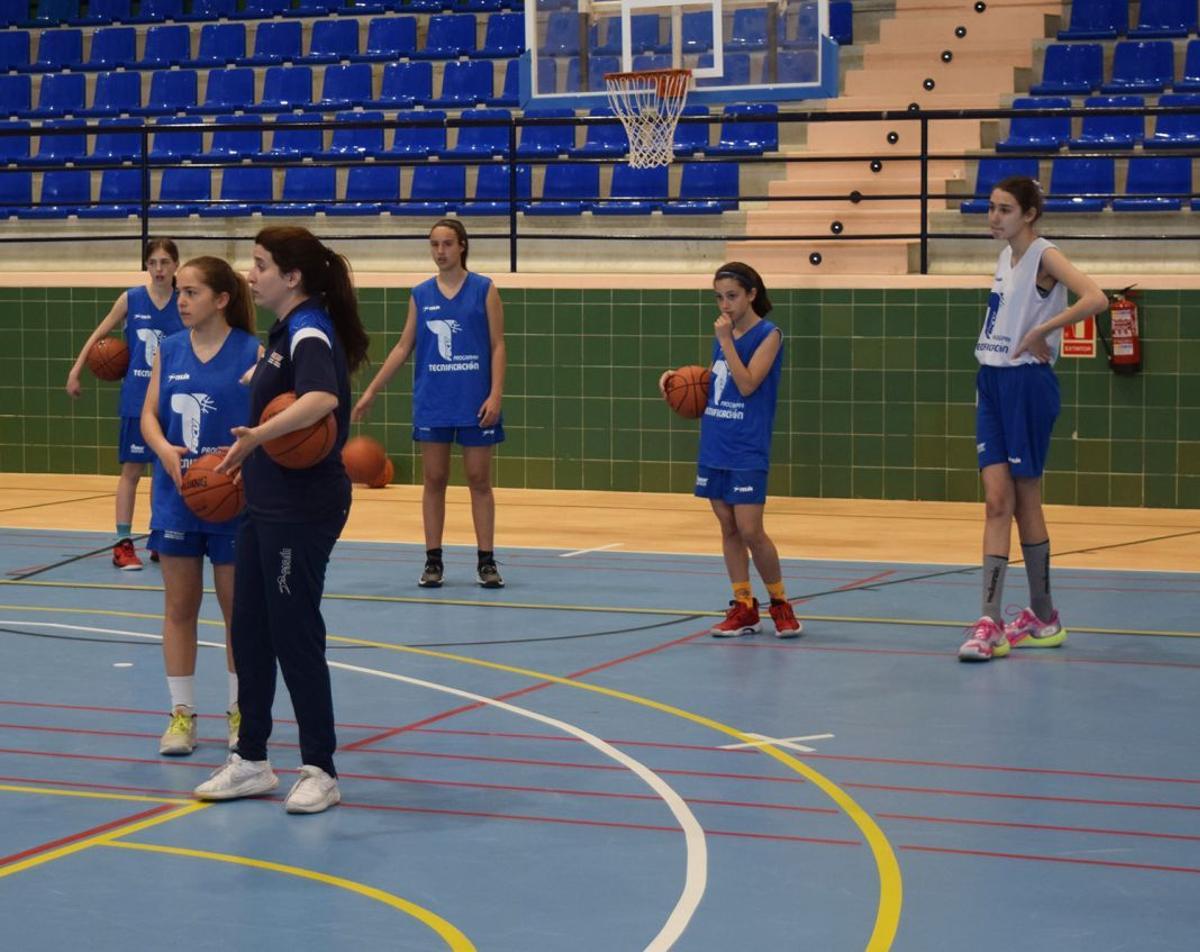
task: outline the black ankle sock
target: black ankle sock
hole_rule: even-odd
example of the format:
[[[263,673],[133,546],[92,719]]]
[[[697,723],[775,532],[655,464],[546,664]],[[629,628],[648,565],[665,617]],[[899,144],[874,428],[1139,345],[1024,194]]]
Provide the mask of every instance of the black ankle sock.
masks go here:
[[[478,565],[482,565],[495,562],[494,554],[494,550],[485,550],[479,549],[477,552],[477,561]]]
[[[443,564],[443,551],[441,547],[426,550],[426,561],[435,563],[439,565]]]

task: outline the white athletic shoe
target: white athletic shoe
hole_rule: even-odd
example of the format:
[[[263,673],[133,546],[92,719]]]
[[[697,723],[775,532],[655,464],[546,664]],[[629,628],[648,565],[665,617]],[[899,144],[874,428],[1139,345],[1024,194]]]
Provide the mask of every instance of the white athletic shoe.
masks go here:
[[[275,789],[279,782],[268,761],[246,761],[238,753],[232,753],[224,765],[213,773],[211,777],[194,789],[194,795],[201,800],[225,800],[263,795]]]
[[[185,708],[177,708],[171,712],[169,725],[160,738],[160,754],[166,756],[185,756],[194,752],[197,742],[196,715]]]
[[[340,802],[340,793],[336,779],[320,768],[309,765],[301,765],[300,776],[285,799],[285,808],[288,813],[302,813],[306,814],[319,813]]]

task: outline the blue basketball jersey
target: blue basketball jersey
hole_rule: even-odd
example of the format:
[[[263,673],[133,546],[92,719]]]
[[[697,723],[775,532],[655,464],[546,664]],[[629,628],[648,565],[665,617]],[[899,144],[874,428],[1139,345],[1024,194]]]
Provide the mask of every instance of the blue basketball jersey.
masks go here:
[[[253,335],[233,328],[215,355],[205,363],[198,359],[191,345],[190,332],[184,331],[165,338],[159,346],[160,374],[158,417],[166,439],[174,446],[187,446],[188,454],[180,463],[184,473],[196,457],[230,446],[233,441],[230,428],[246,425],[250,418],[250,390],[238,380],[256,363],[259,343]],[[151,529],[234,534],[237,526],[237,519],[222,523],[212,523],[199,519],[187,507],[161,463],[156,460],[153,474]]]
[[[701,420],[699,464],[717,469],[764,470],[769,468],[771,440],[783,354],[782,345],[769,371],[757,389],[749,396],[743,397],[731,375],[719,341],[714,341],[711,383],[708,402]],[[770,334],[778,332],[777,326],[765,318],[734,342],[736,352],[745,365],[749,365],[757,349]]]
[[[137,417],[141,415],[155,355],[163,339],[184,329],[177,307],[178,291],[173,291],[171,298],[162,309],[156,308],[145,286],[132,287],[126,292],[127,310],[125,325],[125,336],[130,355],[129,366],[121,387],[119,413],[121,417]]]
[[[435,276],[413,288],[412,295],[416,311],[416,326],[413,394],[413,425],[422,427],[471,426],[478,424],[478,411],[492,390],[491,342],[486,310],[486,299],[492,284],[491,279],[469,271],[455,298],[447,299],[438,287]]]

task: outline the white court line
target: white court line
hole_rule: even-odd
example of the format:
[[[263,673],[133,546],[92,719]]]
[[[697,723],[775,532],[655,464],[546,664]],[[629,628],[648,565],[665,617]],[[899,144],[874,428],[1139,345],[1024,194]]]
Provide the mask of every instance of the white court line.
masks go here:
[[[797,742],[830,739],[836,735],[829,733],[780,738],[775,738],[752,732],[743,732],[748,736],[758,739],[754,742],[723,745],[718,749],[727,750],[733,750],[751,748],[760,748],[767,745],[786,748],[805,753],[813,753],[816,749]]]
[[[685,931],[705,892],[707,877],[707,847],[704,830],[682,797],[656,773],[642,763],[598,737],[570,723],[527,709],[450,686],[383,671],[329,660],[329,667],[406,683],[470,700],[540,722],[574,736],[631,771],[662,799],[680,826],[685,838],[685,875],[683,888],[670,915],[659,931],[645,947],[644,952],[668,952]],[[0,625],[16,625],[128,636],[161,642],[161,635],[127,630],[44,622],[0,620]],[[225,649],[224,642],[197,640],[199,646]]]
[[[623,546],[622,542],[617,542],[601,546],[583,549],[562,553],[558,554],[560,558],[569,558],[584,554],[614,549]]]

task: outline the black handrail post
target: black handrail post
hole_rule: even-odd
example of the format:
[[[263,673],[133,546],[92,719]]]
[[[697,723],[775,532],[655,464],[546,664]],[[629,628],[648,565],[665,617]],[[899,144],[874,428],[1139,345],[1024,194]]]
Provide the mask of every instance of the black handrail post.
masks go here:
[[[920,118],[920,274],[928,274],[929,266],[928,197],[929,184],[928,177],[929,169],[928,165],[929,143],[929,120],[923,113]]]
[[[143,126],[140,133],[141,147],[141,185],[142,189],[140,214],[141,222],[141,251],[139,251],[139,270],[144,269],[145,261],[141,260],[141,255],[149,242],[149,224],[148,220],[150,203],[150,173],[148,163],[149,141],[149,132],[147,127]]]
[[[518,269],[517,253],[517,209],[518,181],[516,160],[517,156],[516,142],[517,136],[517,128],[515,119],[510,119],[509,130],[508,156],[509,176],[509,207],[508,212],[510,235],[509,233],[510,273],[516,273]]]

